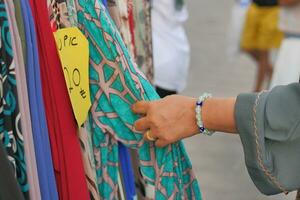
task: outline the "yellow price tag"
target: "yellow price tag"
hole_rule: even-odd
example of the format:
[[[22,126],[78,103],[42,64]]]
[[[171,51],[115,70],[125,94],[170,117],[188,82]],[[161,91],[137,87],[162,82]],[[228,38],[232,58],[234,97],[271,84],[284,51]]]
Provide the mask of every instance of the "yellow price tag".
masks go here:
[[[88,41],[78,28],[73,27],[59,30],[54,33],[55,38],[64,74],[65,79],[72,105],[73,111],[79,127],[84,123],[87,117],[88,112],[91,106],[89,84],[89,72],[88,68],[89,64],[89,52]]]

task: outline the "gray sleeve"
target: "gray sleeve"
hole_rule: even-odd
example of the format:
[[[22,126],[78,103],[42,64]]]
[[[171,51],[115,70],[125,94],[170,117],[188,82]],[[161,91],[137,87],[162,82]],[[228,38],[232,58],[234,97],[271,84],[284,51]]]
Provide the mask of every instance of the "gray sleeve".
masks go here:
[[[279,86],[268,92],[257,94],[242,94],[238,96],[235,107],[235,115],[238,131],[243,145],[246,165],[250,176],[257,187],[262,193],[269,195],[295,190],[300,188],[300,84],[297,83],[286,86]]]

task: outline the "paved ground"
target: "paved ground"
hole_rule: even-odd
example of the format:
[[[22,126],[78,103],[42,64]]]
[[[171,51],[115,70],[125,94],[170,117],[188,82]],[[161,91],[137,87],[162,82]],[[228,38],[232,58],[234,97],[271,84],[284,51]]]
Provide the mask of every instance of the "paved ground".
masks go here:
[[[191,69],[188,86],[184,94],[196,96],[205,91],[211,92],[216,96],[231,96],[236,95],[241,92],[246,92],[251,91],[253,84],[255,67],[251,61],[244,56],[240,56],[234,63],[229,63],[226,59],[225,53],[226,45],[226,35],[229,16],[233,0],[187,0],[190,13],[190,18],[187,24],[187,29],[192,48],[192,58]],[[204,199],[211,200],[275,200],[294,200],[294,194],[287,196],[282,195],[270,197],[266,197],[260,194],[251,181],[244,166],[243,154],[239,138],[236,136],[230,136],[223,134],[217,134],[212,137],[197,136],[186,141],[186,145],[191,157],[196,173],[201,185]]]

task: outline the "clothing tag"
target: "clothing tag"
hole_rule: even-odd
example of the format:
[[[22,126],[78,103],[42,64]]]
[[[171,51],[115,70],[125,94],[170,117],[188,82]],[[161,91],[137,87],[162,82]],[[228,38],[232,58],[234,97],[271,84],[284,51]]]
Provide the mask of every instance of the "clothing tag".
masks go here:
[[[89,85],[89,54],[88,41],[78,28],[73,27],[71,28],[67,28],[61,29],[54,33],[55,38],[64,74],[65,79],[72,105],[73,111],[79,127],[84,123],[87,117],[88,112],[91,106],[90,94]]]

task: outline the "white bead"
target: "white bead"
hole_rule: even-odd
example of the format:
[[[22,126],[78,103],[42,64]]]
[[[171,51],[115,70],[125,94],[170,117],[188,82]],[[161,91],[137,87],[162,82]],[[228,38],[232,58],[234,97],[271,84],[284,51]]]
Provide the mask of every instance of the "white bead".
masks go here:
[[[197,124],[199,128],[203,128],[204,127],[202,119],[201,110],[202,112],[202,106],[198,105],[196,105],[195,112],[196,112],[196,116]],[[204,103],[204,101],[211,97],[211,94],[205,93],[204,94],[200,96],[197,103],[200,102]],[[205,129],[203,132],[203,134],[207,135],[211,135],[215,132],[208,131],[210,130]]]

